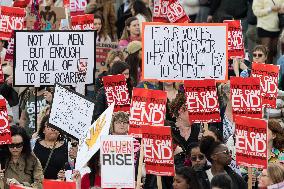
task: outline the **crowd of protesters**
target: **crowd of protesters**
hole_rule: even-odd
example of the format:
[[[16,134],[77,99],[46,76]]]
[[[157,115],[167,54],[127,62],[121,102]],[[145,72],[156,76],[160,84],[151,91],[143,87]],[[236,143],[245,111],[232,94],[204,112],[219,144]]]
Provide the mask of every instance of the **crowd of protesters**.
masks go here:
[[[86,96],[96,103],[93,117],[95,121],[108,107],[105,91],[102,81],[102,76],[123,74],[127,81],[127,85],[130,98],[134,87],[166,91],[168,100],[165,125],[171,127],[174,146],[174,159],[176,171],[174,177],[162,176],[162,183],[163,189],[243,189],[248,188],[248,170],[243,167],[232,168],[232,160],[235,161],[235,151],[233,146],[235,124],[233,120],[232,109],[232,101],[230,97],[230,83],[218,83],[218,93],[220,104],[221,122],[212,124],[206,130],[203,124],[194,124],[189,121],[183,83],[141,81],[142,67],[142,22],[152,22],[153,2],[149,0],[125,0],[118,6],[111,0],[90,0],[85,12],[89,14],[94,14],[94,24],[98,34],[96,41],[106,43],[114,42],[118,44],[118,48],[110,51],[106,59],[107,70],[102,70],[98,75],[93,85],[88,86]],[[36,90],[33,88],[13,87],[13,63],[4,61],[8,41],[1,40],[0,45],[0,55],[6,83],[0,85],[0,93],[7,101],[9,120],[11,126],[12,144],[0,145],[0,189],[8,189],[10,184],[20,185],[35,188],[42,188],[43,179],[57,179],[62,181],[66,180],[65,171],[73,170],[77,154],[79,141],[65,135],[48,123],[48,117],[52,100],[53,88],[42,86]],[[243,59],[237,58],[229,61],[229,76],[250,77],[251,73],[251,62],[280,65],[279,92],[277,103],[277,108],[268,112],[266,116],[268,120],[268,168],[263,170],[253,170],[253,188],[266,188],[270,185],[284,182],[284,106],[284,80],[284,33],[279,25],[280,20],[277,14],[284,13],[284,0],[179,0],[191,22],[200,23],[213,22],[218,23],[228,19],[241,20],[246,57]],[[75,170],[72,177],[80,189],[101,188],[100,160],[99,151],[87,162],[88,169],[81,171]],[[129,115],[123,112],[118,112],[113,115],[111,124],[110,135],[128,135]],[[143,173],[141,188],[148,189],[157,188],[157,180],[156,176]],[[54,6],[59,5],[61,0],[53,1]],[[37,97],[37,113],[35,113],[35,97]],[[134,151],[138,157],[139,147]],[[134,142],[139,146],[139,139]]]

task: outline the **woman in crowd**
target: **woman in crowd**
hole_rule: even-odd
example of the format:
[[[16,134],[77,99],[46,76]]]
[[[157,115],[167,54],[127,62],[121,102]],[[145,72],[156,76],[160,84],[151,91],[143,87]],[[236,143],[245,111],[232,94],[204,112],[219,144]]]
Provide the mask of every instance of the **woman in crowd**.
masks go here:
[[[225,173],[220,173],[222,174],[218,174],[213,177],[211,183],[211,188],[214,189],[231,189],[233,188],[232,183],[233,185],[232,180],[229,175]]]
[[[142,0],[137,0],[133,2],[131,10],[133,16],[134,16],[138,19],[140,28],[140,33],[142,33],[142,23],[145,22],[150,22],[152,21],[151,14],[145,4]]]
[[[282,165],[278,163],[269,163],[267,169],[264,169],[260,175],[259,178],[258,186],[260,189],[264,189],[271,185],[283,182],[284,180],[284,169],[283,165]]]
[[[176,170],[176,174],[174,178],[173,187],[173,189],[203,189],[202,185],[199,183],[198,178],[195,172],[192,168],[186,167],[184,167]]]
[[[283,12],[284,2],[284,0],[254,0],[253,3],[252,7],[253,11],[257,18],[257,33],[262,45],[266,46],[268,48],[268,52],[267,63],[270,64],[274,64],[273,59],[276,55],[277,53],[277,49],[278,39],[280,32],[281,28],[279,28],[279,22],[278,13]]]
[[[268,153],[268,161],[271,163],[279,162],[283,164],[284,164],[284,130],[281,126],[279,122],[276,120],[270,119],[268,122],[268,145],[267,149]]]
[[[212,165],[210,169],[206,171],[207,176],[210,182],[214,176],[221,173],[225,173],[229,175],[231,178],[233,182],[233,189],[246,189],[247,185],[243,178],[236,173],[228,166],[231,162],[231,156],[230,152],[225,144],[215,141],[214,137],[207,136],[202,139],[200,145],[200,151],[205,155],[207,159]]]
[[[163,90],[167,92],[167,98],[170,104],[173,100],[174,100],[179,92],[179,84],[175,82],[163,82]]]
[[[126,135],[128,134],[129,120],[129,115],[127,113],[118,111],[120,112],[118,112],[114,113],[112,119],[110,129],[110,134],[113,135]]]
[[[99,15],[94,15],[94,30],[97,30],[97,37],[96,42],[99,43],[97,42],[104,43],[110,43],[111,41],[111,39],[105,31],[104,25],[104,21],[102,17]]]
[[[127,62],[130,68],[129,70],[130,76],[132,80],[133,84],[133,86],[137,86],[137,85],[140,81],[141,76],[142,64],[142,43],[139,41],[133,41],[129,43],[127,47],[128,57],[126,58],[126,62]]]
[[[42,167],[40,162],[37,158],[32,152],[30,144],[30,138],[27,134],[24,128],[16,126],[11,126],[12,143],[7,145],[3,145],[4,154],[0,158],[1,162],[0,171],[0,183],[4,181],[5,187],[3,188],[8,189],[10,184],[12,184],[31,187],[39,189],[43,188],[42,187],[43,173]]]
[[[141,41],[140,30],[139,22],[137,18],[135,17],[129,17],[125,22],[125,27],[123,33],[119,42],[119,47],[123,48],[127,47],[128,44],[133,41]]]
[[[129,94],[129,98],[131,98],[132,90],[132,84],[131,79],[129,76],[129,66],[127,63],[120,61],[118,61],[114,63],[110,70],[109,74],[112,75],[122,74],[125,76],[127,84]],[[106,96],[104,87],[101,87],[101,88],[98,92],[95,103],[94,117],[94,121],[95,120],[106,110],[108,106]]]
[[[68,162],[68,149],[67,145],[59,131],[55,129],[48,124],[48,116],[44,116],[42,120],[40,128],[38,133],[39,139],[38,138],[35,144],[34,151],[34,152],[40,161],[43,168],[44,178],[47,179],[57,179],[57,175],[59,171],[59,170],[63,169],[66,162]]]

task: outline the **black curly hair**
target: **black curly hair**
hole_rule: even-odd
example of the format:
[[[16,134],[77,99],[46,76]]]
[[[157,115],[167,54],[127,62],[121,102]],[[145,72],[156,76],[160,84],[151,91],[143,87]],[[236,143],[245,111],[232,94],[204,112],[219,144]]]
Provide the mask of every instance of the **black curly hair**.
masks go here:
[[[189,186],[189,188],[194,189],[203,189],[202,185],[200,183],[197,175],[193,168],[189,167],[181,167],[183,168],[176,169],[176,175],[178,175],[184,178]]]
[[[214,152],[217,147],[222,144],[222,143],[218,141],[214,141],[216,140],[211,136],[206,136],[202,138],[200,142],[200,150],[204,155],[205,153],[206,158],[211,162],[212,162],[212,160],[211,156]]]

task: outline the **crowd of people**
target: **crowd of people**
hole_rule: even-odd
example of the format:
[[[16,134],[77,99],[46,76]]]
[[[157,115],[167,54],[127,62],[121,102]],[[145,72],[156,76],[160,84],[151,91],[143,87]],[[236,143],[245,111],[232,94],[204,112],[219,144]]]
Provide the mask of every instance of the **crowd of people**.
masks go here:
[[[154,4],[161,0],[125,0],[118,6],[111,0],[90,0],[85,11],[88,14],[94,14],[94,28],[97,32],[97,42],[105,43],[116,42],[119,48],[109,51],[105,61],[107,70],[100,70],[94,84],[87,86],[86,97],[95,103],[93,120],[97,119],[108,107],[106,94],[102,80],[103,76],[123,74],[126,79],[130,99],[134,87],[156,90],[162,90],[167,92],[167,108],[165,120],[165,126],[171,126],[174,150],[175,177],[162,176],[162,189],[243,189],[248,188],[250,178],[252,182],[252,188],[264,188],[284,181],[284,92],[284,34],[279,14],[284,14],[284,0],[179,0],[191,22],[202,23],[211,22],[218,23],[224,20],[241,20],[246,58],[234,58],[229,61],[228,76],[251,77],[251,62],[279,65],[280,69],[277,104],[277,108],[265,112],[265,119],[268,119],[268,168],[263,170],[253,169],[253,173],[249,176],[247,167],[236,166],[236,152],[234,144],[235,125],[232,112],[232,101],[230,93],[230,82],[217,84],[220,109],[221,122],[208,124],[208,129],[204,124],[190,123],[183,83],[173,82],[145,81],[141,80],[142,68],[142,22],[152,22]],[[40,189],[42,185],[43,179],[55,179],[63,182],[71,179],[77,183],[77,188],[85,189],[94,188],[101,188],[100,151],[96,152],[90,159],[85,170],[76,170],[75,163],[77,155],[79,141],[67,135],[48,123],[54,88],[42,86],[38,88],[13,86],[13,63],[4,61],[8,41],[0,40],[0,53],[5,82],[0,85],[0,94],[6,99],[12,140],[11,144],[0,145],[0,189],[8,189],[11,184]],[[128,135],[129,121],[129,114],[122,112],[117,112],[113,114],[109,135]],[[157,189],[157,176],[143,173],[141,188],[146,189]],[[140,139],[135,139],[134,145],[135,161],[139,159]],[[41,3],[57,6],[61,5],[60,0],[48,2]],[[67,179],[65,173],[72,169],[72,177]],[[35,108],[35,99],[37,99],[37,108]]]

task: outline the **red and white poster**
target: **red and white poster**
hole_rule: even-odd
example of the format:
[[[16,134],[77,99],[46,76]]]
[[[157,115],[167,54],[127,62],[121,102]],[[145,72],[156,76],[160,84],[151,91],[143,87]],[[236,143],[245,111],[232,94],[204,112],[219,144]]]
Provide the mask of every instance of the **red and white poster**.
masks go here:
[[[168,0],[154,0],[153,17],[153,22],[169,22],[167,18],[168,6],[170,1]]]
[[[143,137],[142,136],[141,126],[144,125],[163,126],[164,124],[166,109],[167,95],[165,91],[157,90],[153,90],[141,88],[134,88],[133,91],[132,95],[132,99],[130,107],[129,130],[129,134],[139,138]]]
[[[12,7],[1,6],[0,9],[0,39],[3,40],[8,40],[11,38],[13,30],[22,30],[24,27],[24,19],[26,14],[25,13],[25,9]]]
[[[43,181],[43,188],[46,189],[53,189],[57,188],[64,189],[76,189],[76,182],[67,182],[55,180],[51,180],[45,179]]]
[[[263,169],[267,167],[267,121],[260,119],[249,118],[241,116],[235,116],[235,127],[236,149],[236,158],[237,164],[248,167],[261,168]]]
[[[10,144],[11,142],[11,135],[10,128],[9,124],[8,115],[6,104],[6,100],[3,98],[1,98],[0,101],[0,145],[5,144]]]
[[[160,176],[174,176],[175,174],[174,165],[172,136],[171,135],[171,128],[166,126],[142,126],[143,138],[144,153],[144,157],[146,172],[148,174],[152,174]]]
[[[218,99],[216,87],[215,80],[186,80],[188,81],[184,81],[184,86],[185,90],[187,107],[189,116],[190,122],[195,123],[201,123],[208,122],[206,123],[215,122],[220,122],[221,118],[220,117],[220,112]]]
[[[4,73],[2,68],[1,59],[0,62],[0,84],[3,84],[5,82]]]
[[[7,48],[5,57],[5,61],[12,62],[13,62],[14,54],[14,33],[13,31],[11,38],[9,39]]]
[[[254,77],[260,78],[261,90],[262,103],[263,107],[276,108],[276,101],[278,94],[278,82],[279,70],[279,66],[269,64],[253,63],[252,66],[252,70],[251,74],[253,78]]]
[[[70,12],[71,16],[82,15],[83,15],[88,3],[87,4],[87,0],[70,0]]]
[[[231,59],[235,57],[243,58],[245,57],[244,44],[242,30],[241,21],[239,20],[226,20],[223,22],[228,24],[228,58]]]
[[[72,16],[71,19],[71,24],[72,30],[93,30],[94,28],[94,15],[92,14],[84,14],[86,15],[82,15]]]
[[[128,112],[129,114],[130,106],[130,99],[125,76],[122,74],[118,74],[120,75],[114,75],[104,76],[103,78],[103,82],[106,96],[108,105],[109,107],[114,101],[115,103],[115,107],[114,112],[121,111]]]
[[[260,80],[259,78],[255,78],[251,77],[247,78],[235,77],[231,77],[230,82],[231,94],[232,106],[233,114],[234,118],[237,115],[255,118],[262,118],[262,108],[261,97]]]

